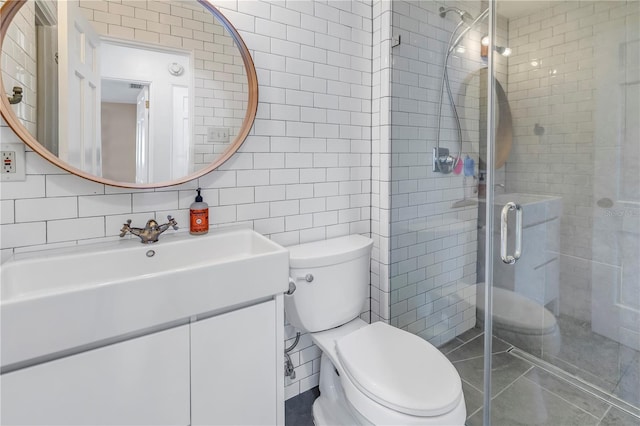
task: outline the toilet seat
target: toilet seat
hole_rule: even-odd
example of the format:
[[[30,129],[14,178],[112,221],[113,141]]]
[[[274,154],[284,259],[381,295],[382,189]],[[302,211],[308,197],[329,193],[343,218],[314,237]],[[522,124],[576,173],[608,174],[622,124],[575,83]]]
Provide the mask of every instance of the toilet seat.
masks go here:
[[[381,322],[376,322],[347,335],[336,342],[337,353],[346,374],[360,391],[378,403],[401,413],[424,417],[434,417],[451,411],[458,403],[462,396],[461,382],[455,368],[439,350],[421,338]]]
[[[453,425],[463,425],[466,417],[466,412],[464,398],[462,393],[460,377],[455,369],[451,364],[453,378],[446,379],[457,383],[460,387],[459,396],[455,405],[451,410],[440,415],[426,416],[417,416],[401,412],[372,398],[361,390],[363,386],[350,377],[337,354],[337,342],[362,329],[375,325],[374,329],[382,327],[394,328],[384,323],[368,324],[359,318],[335,328],[309,334],[312,340],[330,361],[340,377],[340,381],[348,403],[359,415],[366,419],[359,424],[418,426],[430,425],[434,426]],[[394,377],[402,383],[416,377],[410,374],[400,373],[396,367],[406,362],[406,355],[403,351],[403,356],[401,360],[396,359],[384,361],[394,363],[386,365],[385,370],[396,373]],[[378,342],[368,355],[377,354],[382,346],[391,346],[382,339],[373,337],[370,342]],[[355,362],[362,362],[363,358],[349,358]],[[431,383],[436,390],[442,383]],[[395,329],[398,333],[409,334],[408,332]],[[434,368],[441,368],[438,361]],[[424,356],[424,352],[419,349],[420,356]],[[431,355],[427,355],[426,360],[432,359]],[[427,368],[429,364],[422,364]],[[407,405],[406,403],[396,405]]]

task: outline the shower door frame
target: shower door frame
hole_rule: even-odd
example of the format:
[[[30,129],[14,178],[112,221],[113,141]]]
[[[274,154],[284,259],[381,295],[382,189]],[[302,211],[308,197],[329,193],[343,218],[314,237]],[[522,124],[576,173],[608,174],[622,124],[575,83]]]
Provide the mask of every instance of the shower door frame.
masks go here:
[[[488,33],[489,38],[487,82],[487,144],[486,167],[486,210],[485,243],[484,310],[484,348],[483,359],[484,363],[483,376],[483,425],[491,425],[491,387],[492,379],[491,375],[492,367],[492,316],[493,308],[492,304],[493,294],[492,290],[494,246],[493,242],[494,226],[494,204],[495,144],[496,126],[495,89],[496,81],[493,77],[495,73],[494,52],[496,29],[496,9],[495,0],[489,0]]]

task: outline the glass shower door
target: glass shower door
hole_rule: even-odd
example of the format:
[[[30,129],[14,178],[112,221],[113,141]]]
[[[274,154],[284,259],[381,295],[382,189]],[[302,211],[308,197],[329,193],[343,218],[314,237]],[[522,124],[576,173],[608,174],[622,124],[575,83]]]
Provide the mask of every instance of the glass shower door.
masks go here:
[[[613,425],[640,424],[640,186],[640,136],[638,124],[640,97],[640,3],[599,1],[516,2],[499,0],[491,3],[490,25],[489,72],[495,78],[488,96],[489,138],[486,183],[485,223],[479,232],[479,259],[484,257],[484,277],[492,287],[478,288],[477,307],[484,312],[485,336],[485,390],[483,409],[471,415],[469,424],[513,425],[518,424],[602,424]],[[504,111],[494,90],[497,83],[504,87],[510,110],[511,140],[508,144],[499,130]],[[504,146],[511,146],[505,164],[497,164]]]

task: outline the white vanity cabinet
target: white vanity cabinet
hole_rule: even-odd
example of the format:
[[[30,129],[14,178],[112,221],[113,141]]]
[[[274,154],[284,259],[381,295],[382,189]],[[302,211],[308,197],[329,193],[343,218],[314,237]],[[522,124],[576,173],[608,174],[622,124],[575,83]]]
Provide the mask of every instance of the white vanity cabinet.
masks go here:
[[[283,387],[283,376],[280,367],[283,363],[279,342],[277,321],[278,315],[276,301],[272,300],[266,302],[195,322],[191,324],[191,359],[192,425],[274,425],[284,423],[279,412],[278,389]]]
[[[0,270],[2,289],[0,299],[0,423],[40,425],[165,425],[218,424],[284,425],[284,319],[283,294],[288,288],[288,250],[247,228],[212,230],[204,237],[178,233],[166,236],[151,248],[134,240],[111,242],[52,250],[46,254],[28,253],[3,264]]]
[[[0,376],[1,405],[0,424],[7,425],[284,425],[284,373],[283,369],[284,327],[282,295],[270,299],[238,309],[203,318],[192,317],[189,324],[150,334],[6,373]]]
[[[96,349],[4,374],[0,378],[2,400],[0,421],[2,425],[187,425],[190,421],[189,384],[189,324]]]

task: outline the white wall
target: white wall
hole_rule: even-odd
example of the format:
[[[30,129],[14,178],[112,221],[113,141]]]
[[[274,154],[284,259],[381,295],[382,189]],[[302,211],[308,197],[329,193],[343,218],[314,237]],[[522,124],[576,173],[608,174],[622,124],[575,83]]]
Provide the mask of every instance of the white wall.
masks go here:
[[[199,179],[180,186],[154,190],[129,190],[106,186],[72,176],[46,162],[33,152],[27,152],[27,178],[26,182],[2,183],[0,189],[2,220],[0,242],[3,261],[15,253],[118,238],[120,226],[130,217],[135,225],[155,216],[161,221],[170,213],[185,230],[188,219],[188,210],[198,186],[204,188],[203,197],[209,203],[211,225],[245,224],[284,245],[288,245],[354,233],[370,234],[371,166],[371,55],[372,9],[370,1],[245,1],[214,1],[238,29],[250,50],[257,69],[260,91],[258,114],[250,135],[236,154],[219,169]],[[287,398],[318,384],[319,352],[304,335],[292,356],[296,368],[297,380],[287,382]],[[17,141],[17,137],[3,124],[0,134],[2,142]],[[285,330],[289,339],[296,333],[290,326]]]

